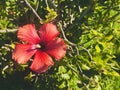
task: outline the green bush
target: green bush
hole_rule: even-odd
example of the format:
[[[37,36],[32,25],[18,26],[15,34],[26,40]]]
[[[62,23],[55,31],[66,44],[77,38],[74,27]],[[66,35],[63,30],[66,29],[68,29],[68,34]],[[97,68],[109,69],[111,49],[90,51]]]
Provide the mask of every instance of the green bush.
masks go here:
[[[41,19],[40,21],[38,18],[28,5],[25,2],[25,0],[0,0],[0,10],[1,8],[0,17],[0,69],[0,86],[1,90],[59,90],[120,90],[120,50],[120,10],[120,0],[28,0],[28,2],[37,13]],[[12,54],[15,44],[19,41],[17,38],[17,27],[30,23],[34,23],[37,29],[41,24],[48,22],[52,22],[57,25],[59,31],[61,32],[60,35],[66,41],[67,47],[67,51],[66,55],[63,59],[58,62],[46,72],[39,75],[33,72],[29,68],[29,63],[24,65],[20,65],[16,64],[12,58]]]

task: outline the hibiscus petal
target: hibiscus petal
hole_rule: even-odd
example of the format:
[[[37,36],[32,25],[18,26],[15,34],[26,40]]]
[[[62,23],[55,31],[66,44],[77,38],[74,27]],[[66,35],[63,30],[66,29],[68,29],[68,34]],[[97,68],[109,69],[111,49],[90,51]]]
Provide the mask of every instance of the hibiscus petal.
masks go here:
[[[36,50],[35,49],[35,45],[31,45],[21,44],[17,44],[14,51],[12,55],[12,57],[16,62],[20,64],[24,64],[35,54]]]
[[[47,43],[45,52],[49,54],[58,60],[62,58],[66,53],[66,44],[65,44],[63,39],[59,38],[58,38],[54,40],[52,40],[48,45]]]
[[[39,33],[40,31],[40,34],[41,42],[45,44],[47,43],[58,36],[59,34],[59,32],[54,24],[50,23],[45,23],[47,24],[43,24],[41,27]]]
[[[25,25],[23,27],[19,27],[18,30],[18,37],[19,39],[31,44],[36,44],[40,42],[40,39],[36,31],[35,26],[34,24],[29,24]]]
[[[53,62],[51,57],[47,54],[45,52],[37,51],[35,55],[35,57],[33,61],[31,66],[30,67],[32,70],[38,73],[40,73],[45,72],[48,68],[50,66],[54,64],[54,62]]]

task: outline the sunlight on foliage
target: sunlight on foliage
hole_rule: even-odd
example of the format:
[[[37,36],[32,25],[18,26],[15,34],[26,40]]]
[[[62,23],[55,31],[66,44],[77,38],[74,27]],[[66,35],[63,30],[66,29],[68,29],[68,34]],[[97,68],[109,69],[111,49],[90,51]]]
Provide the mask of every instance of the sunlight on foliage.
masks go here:
[[[25,0],[1,0],[0,3],[0,38],[0,81],[1,79],[0,86],[1,90],[119,90],[120,88],[120,0],[27,0],[31,6],[40,17],[43,20],[39,20],[35,14],[29,6],[25,2]],[[36,25],[37,30],[42,24],[50,22],[55,24],[60,32],[59,36],[65,40],[67,45],[67,52],[65,56],[59,62],[54,60],[56,64],[49,68],[45,73],[39,74],[31,71],[29,67],[31,64],[32,59],[27,63],[22,65],[18,65],[12,58],[12,53],[15,47],[15,44],[19,41],[17,38],[17,28],[26,24],[32,23]]]
[[[53,10],[55,9],[51,9],[48,7],[46,7],[46,11],[48,12],[47,15],[45,15],[46,20],[40,21],[41,25],[42,24],[53,21],[57,16],[57,13]]]

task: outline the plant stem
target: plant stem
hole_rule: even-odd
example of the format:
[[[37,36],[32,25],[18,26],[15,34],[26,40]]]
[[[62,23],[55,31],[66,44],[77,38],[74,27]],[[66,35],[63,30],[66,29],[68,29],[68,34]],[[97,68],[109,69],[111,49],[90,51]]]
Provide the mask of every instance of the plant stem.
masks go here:
[[[41,22],[42,19],[33,8],[29,3],[27,0],[23,0],[25,1],[27,5],[32,11]]]

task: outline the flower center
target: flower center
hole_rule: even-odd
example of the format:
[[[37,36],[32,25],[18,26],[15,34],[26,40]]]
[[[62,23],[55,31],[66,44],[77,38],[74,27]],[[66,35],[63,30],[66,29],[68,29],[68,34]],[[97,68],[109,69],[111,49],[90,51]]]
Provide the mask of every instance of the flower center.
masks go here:
[[[45,50],[45,45],[41,44],[37,44],[36,47],[38,49],[43,50],[41,51]]]

